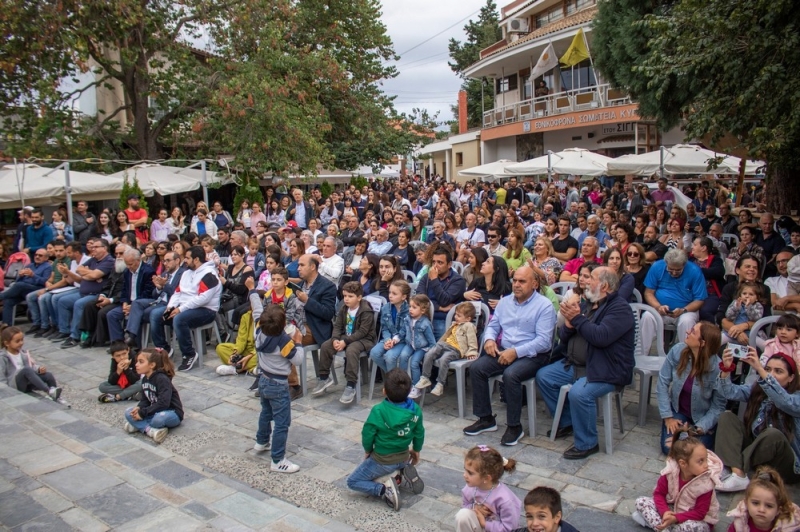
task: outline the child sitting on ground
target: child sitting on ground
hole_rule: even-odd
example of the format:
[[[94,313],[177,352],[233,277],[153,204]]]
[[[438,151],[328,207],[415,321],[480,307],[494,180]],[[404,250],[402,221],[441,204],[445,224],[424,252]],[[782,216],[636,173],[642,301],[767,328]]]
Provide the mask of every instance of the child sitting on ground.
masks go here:
[[[718,520],[719,505],[714,489],[719,485],[723,464],[717,456],[706,448],[700,440],[692,436],[682,439],[689,430],[675,430],[665,468],[662,470],[652,497],[641,497],[636,500],[636,510],[632,515],[632,519],[642,526],[657,530],[669,529],[678,532],[709,532]]]
[[[741,326],[736,328],[736,333],[729,335],[730,331],[723,334],[723,344],[733,341],[747,345],[749,340],[748,336],[752,325],[764,316],[764,308],[760,301],[763,295],[760,286],[753,283],[748,283],[744,282],[740,284],[736,294],[736,298],[727,308],[723,322],[723,326],[726,326],[725,320],[729,321],[734,326]]]
[[[461,358],[466,358],[472,360],[478,357],[478,344],[476,327],[473,322],[476,312],[474,305],[469,302],[463,302],[456,306],[452,326],[432,348],[425,353],[422,369],[422,374],[415,386],[417,390],[421,390],[431,385],[430,377],[435,359],[440,361],[437,383],[431,391],[432,394],[438,396],[442,395],[447,381],[448,372],[450,363]]]
[[[0,370],[3,380],[10,387],[26,393],[36,390],[46,393],[51,400],[64,403],[60,398],[62,389],[58,387],[55,377],[47,371],[45,366],[36,364],[28,351],[22,349],[24,342],[24,333],[16,326],[1,325],[0,330],[0,342],[2,342],[2,351],[0,351]]]
[[[533,489],[526,496],[524,500],[524,508],[527,527],[517,528],[512,532],[579,532],[575,527],[563,520],[561,496],[557,490],[549,487],[540,486]]]
[[[151,351],[145,350],[139,353],[136,360],[136,370],[142,377],[141,381],[143,397],[137,406],[127,409],[125,413],[126,422],[125,429],[128,433],[142,432],[158,443],[163,442],[168,433],[168,429],[177,427],[182,421],[184,414],[182,404],[177,390],[172,382],[175,372],[175,368],[167,352],[160,348],[156,348]]]
[[[254,319],[258,320],[255,335],[255,343],[260,373],[259,382],[259,393],[262,407],[254,449],[257,453],[271,449],[271,472],[292,473],[299,471],[299,466],[285,458],[286,444],[291,418],[291,403],[288,378],[292,366],[300,366],[305,355],[304,349],[296,349],[294,341],[285,333],[286,317],[284,309],[278,305],[268,305],[261,310],[261,304],[255,291],[251,291],[251,306]]]
[[[124,341],[118,340],[111,343],[110,350],[112,356],[109,376],[107,381],[100,384],[99,389],[101,393],[98,400],[103,403],[107,403],[125,400],[141,400],[142,386],[139,373],[135,369],[136,360],[129,347]]]
[[[365,459],[347,479],[347,485],[350,489],[382,498],[392,508],[399,511],[400,499],[397,487],[402,484],[409,488],[416,494],[422,493],[424,486],[415,469],[424,441],[424,429],[421,408],[407,396],[411,388],[411,382],[407,373],[398,367],[385,373],[383,392],[386,399],[373,407],[362,429],[362,444],[365,451]],[[382,484],[373,480],[377,478],[389,474],[390,478]]]
[[[376,334],[373,309],[369,302],[363,300],[363,288],[359,281],[349,281],[343,285],[342,290],[344,304],[336,315],[331,339],[326,340],[321,346],[319,364],[319,382],[312,392],[312,396],[319,396],[334,383],[330,373],[336,353],[344,350],[346,362],[345,368],[346,386],[340,399],[342,404],[350,404],[355,401],[361,353],[369,353],[376,342]]]
[[[466,484],[462,491],[462,507],[455,516],[455,526],[456,532],[493,531],[510,531],[518,528],[522,503],[519,499],[500,479],[505,472],[514,472],[516,462],[512,459],[506,459],[496,450],[483,444],[469,450],[465,456],[464,467]]]
[[[744,497],[733,510],[729,511],[727,515],[734,518],[727,531],[732,532],[767,531],[793,531],[800,530],[800,508],[790,500],[781,476],[776,470],[767,466],[761,466],[756,471],[746,490]]]

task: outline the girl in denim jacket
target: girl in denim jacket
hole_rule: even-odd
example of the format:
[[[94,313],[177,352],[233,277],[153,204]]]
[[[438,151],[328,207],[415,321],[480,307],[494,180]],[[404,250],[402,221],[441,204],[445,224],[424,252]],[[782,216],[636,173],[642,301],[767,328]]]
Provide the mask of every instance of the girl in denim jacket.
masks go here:
[[[405,330],[405,346],[400,356],[399,367],[404,368],[410,362],[410,370],[413,386],[417,383],[421,376],[421,364],[426,351],[436,344],[430,319],[431,300],[424,294],[417,294],[411,300]],[[419,396],[420,391],[412,386],[410,397],[415,398]]]

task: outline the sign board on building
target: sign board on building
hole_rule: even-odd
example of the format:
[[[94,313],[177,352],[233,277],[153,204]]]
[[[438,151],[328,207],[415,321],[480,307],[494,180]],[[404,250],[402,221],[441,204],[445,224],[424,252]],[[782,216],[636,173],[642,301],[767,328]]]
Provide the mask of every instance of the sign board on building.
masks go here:
[[[523,124],[523,132],[527,133],[531,131],[531,122],[529,121],[524,121]]]
[[[624,123],[617,123],[607,124],[603,125],[602,131],[602,135],[606,136],[610,135],[614,135],[626,133],[634,133],[634,124],[630,122]]]

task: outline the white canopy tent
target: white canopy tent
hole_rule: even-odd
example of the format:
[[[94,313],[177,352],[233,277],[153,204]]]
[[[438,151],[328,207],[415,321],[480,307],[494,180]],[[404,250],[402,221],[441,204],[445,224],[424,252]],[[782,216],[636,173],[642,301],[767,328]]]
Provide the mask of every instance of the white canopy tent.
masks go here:
[[[108,176],[123,181],[126,175],[131,184],[136,177],[140,187],[146,196],[151,196],[156,192],[163,196],[192,191],[202,187],[204,191],[204,198],[207,203],[207,185],[223,185],[232,182],[232,178],[223,174],[208,171],[203,167],[199,169],[175,167],[149,163],[143,163]]]
[[[709,150],[697,145],[685,144],[678,144],[671,147],[662,146],[660,150],[634,155],[625,155],[617,158],[608,163],[608,169],[611,174],[618,175],[632,174],[637,175],[651,175],[662,172],[666,175],[687,174],[707,174],[738,175],[741,160],[737,157]],[[764,162],[754,161],[747,161],[745,169],[745,175],[755,175],[758,169],[764,166]],[[709,168],[709,163],[718,157],[722,159],[716,168]]]
[[[607,165],[612,159],[585,149],[575,148],[569,148],[558,152],[549,151],[546,155],[522,162],[509,165],[505,167],[505,171],[510,174],[522,175],[565,174],[584,176],[598,176],[607,174]]]
[[[462,170],[458,172],[458,176],[477,178],[483,181],[493,181],[499,179],[511,177],[518,175],[516,174],[506,173],[505,167],[516,163],[515,162],[507,159],[502,159],[491,163],[489,163]]]

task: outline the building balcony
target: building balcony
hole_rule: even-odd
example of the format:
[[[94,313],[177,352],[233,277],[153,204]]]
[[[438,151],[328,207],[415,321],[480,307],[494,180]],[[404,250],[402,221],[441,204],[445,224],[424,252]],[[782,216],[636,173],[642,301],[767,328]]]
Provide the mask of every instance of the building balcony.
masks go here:
[[[483,119],[483,130],[517,122],[556,116],[581,111],[598,110],[632,104],[631,98],[626,92],[613,88],[608,84],[602,84],[548,95],[513,103],[484,112]]]

